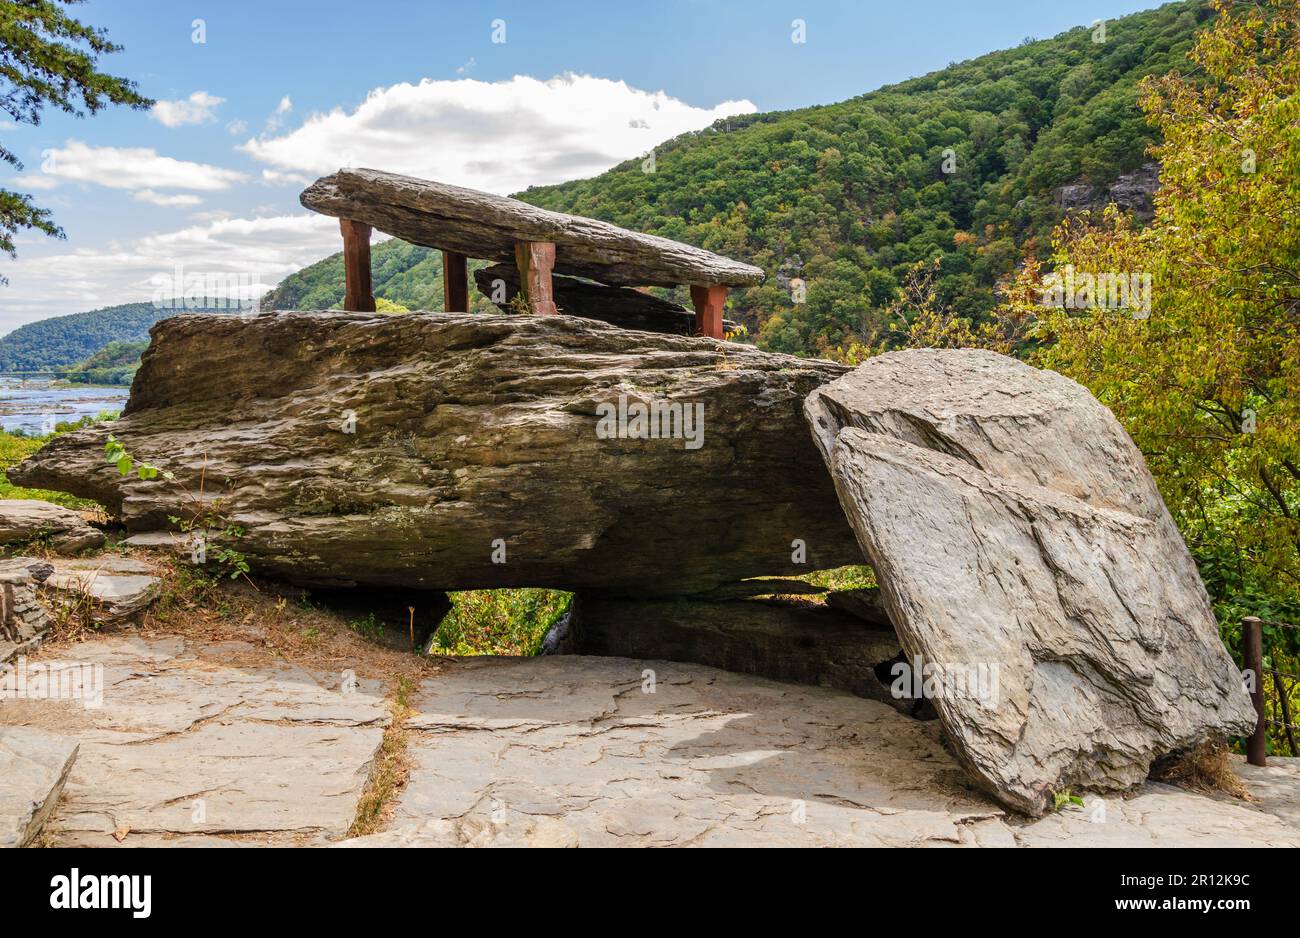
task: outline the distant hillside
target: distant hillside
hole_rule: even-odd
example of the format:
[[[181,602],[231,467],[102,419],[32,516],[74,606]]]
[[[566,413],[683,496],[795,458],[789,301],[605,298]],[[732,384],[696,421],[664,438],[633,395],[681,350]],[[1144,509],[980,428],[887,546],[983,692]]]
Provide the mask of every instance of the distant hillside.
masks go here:
[[[136,342],[111,342],[84,361],[75,365],[68,379],[75,382],[100,385],[129,385],[140,365],[140,358],[149,343],[145,340]]]
[[[1136,105],[1137,85],[1143,76],[1184,68],[1194,35],[1213,15],[1204,0],[1185,0],[1107,23],[1103,42],[1087,27],[982,57],[830,106],[732,118],[658,146],[652,173],[635,159],[591,179],[527,190],[519,198],[549,208],[586,215],[685,241],[760,265],[770,274],[765,285],[733,293],[731,316],[747,323],[763,347],[800,353],[826,353],[856,337],[878,337],[884,329],[885,310],[913,264],[937,261],[939,297],[967,314],[979,316],[995,303],[994,285],[1015,268],[1026,250],[1042,253],[1050,231],[1081,186],[1102,191],[1126,173],[1141,172],[1153,134]],[[426,249],[391,241],[375,249],[375,293],[411,308],[441,309],[440,256]],[[334,305],[343,295],[341,254],[287,278],[268,298],[274,309]],[[806,303],[795,304],[787,284],[796,275],[807,281]]]
[[[443,307],[441,252],[390,238],[372,247],[372,278],[376,299],[386,299],[411,310],[437,310]],[[264,309],[327,309],[341,306],[344,292],[343,258],[340,252],[287,277],[261,301]],[[484,298],[472,296],[477,308],[484,311],[494,308]]]
[[[149,328],[160,319],[177,314],[176,310],[159,308],[148,302],[126,304],[46,319],[22,326],[0,339],[0,371],[25,371],[69,368],[87,359],[112,342],[147,342]]]

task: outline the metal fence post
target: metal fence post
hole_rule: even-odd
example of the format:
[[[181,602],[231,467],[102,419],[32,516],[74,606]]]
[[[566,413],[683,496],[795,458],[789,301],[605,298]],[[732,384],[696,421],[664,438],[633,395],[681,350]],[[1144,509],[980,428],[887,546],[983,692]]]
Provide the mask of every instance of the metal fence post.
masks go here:
[[[1262,620],[1257,617],[1242,618],[1243,654],[1245,667],[1253,676],[1252,700],[1257,716],[1256,726],[1247,743],[1247,760],[1250,765],[1266,766],[1267,738],[1267,727],[1264,705],[1264,685]]]

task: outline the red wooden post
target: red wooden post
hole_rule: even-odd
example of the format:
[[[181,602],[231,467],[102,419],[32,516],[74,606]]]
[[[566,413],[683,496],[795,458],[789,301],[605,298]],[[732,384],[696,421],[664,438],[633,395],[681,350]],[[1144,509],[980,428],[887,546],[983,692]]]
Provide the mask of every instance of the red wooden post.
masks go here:
[[[547,242],[517,242],[515,246],[516,264],[520,273],[520,286],[530,310],[534,314],[551,315],[559,313],[553,298],[552,274],[556,253],[556,244]]]
[[[467,256],[443,249],[444,297],[444,312],[469,312]]]
[[[1242,620],[1243,648],[1243,657],[1246,670],[1252,674],[1254,682],[1251,697],[1257,716],[1257,723],[1254,731],[1247,741],[1247,760],[1250,765],[1266,766],[1267,738],[1267,727],[1264,703],[1264,683],[1262,621],[1256,617],[1247,617]]]
[[[345,294],[343,309],[349,311],[374,312],[376,307],[372,289],[370,247],[371,226],[348,219],[340,218],[340,227],[344,242]]]
[[[690,289],[692,301],[695,311],[694,335],[720,339],[724,338],[723,325],[723,310],[728,291],[727,287],[718,285],[704,286],[692,285]]]

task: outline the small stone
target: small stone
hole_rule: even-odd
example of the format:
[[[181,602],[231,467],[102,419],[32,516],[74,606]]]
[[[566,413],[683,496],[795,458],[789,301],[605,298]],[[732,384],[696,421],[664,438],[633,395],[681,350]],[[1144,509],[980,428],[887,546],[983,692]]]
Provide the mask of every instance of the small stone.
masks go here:
[[[44,583],[47,588],[72,597],[89,596],[96,604],[104,621],[116,621],[128,618],[143,610],[157,598],[161,587],[161,580],[153,574],[153,568],[143,562],[129,558],[112,556],[101,556],[89,558],[60,559],[53,562],[54,571]]]

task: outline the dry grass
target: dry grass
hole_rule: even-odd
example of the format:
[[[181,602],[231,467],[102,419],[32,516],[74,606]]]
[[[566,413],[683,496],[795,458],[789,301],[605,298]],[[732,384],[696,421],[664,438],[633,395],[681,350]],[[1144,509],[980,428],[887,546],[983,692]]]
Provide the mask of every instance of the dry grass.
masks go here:
[[[389,695],[390,724],[386,729],[348,836],[359,836],[381,830],[391,816],[395,800],[410,776],[405,723],[412,713],[409,697],[420,681],[438,673],[445,666],[441,661],[381,646],[367,640],[348,627],[346,617],[311,603],[302,593],[276,584],[220,577],[161,553],[130,553],[150,563],[163,581],[160,597],[136,624],[95,625],[93,602],[79,602],[74,597],[56,612],[56,627],[41,649],[42,654],[56,653],[95,635],[132,635],[144,637],[180,636],[203,646],[234,641],[249,646],[245,651],[227,646],[220,650],[222,663],[257,667],[275,659],[317,671],[337,673],[348,668],[359,676],[383,681]]]
[[[1226,794],[1242,800],[1251,801],[1253,797],[1233,769],[1233,759],[1225,743],[1218,739],[1211,739],[1190,750],[1159,761],[1152,768],[1151,777],[1155,780],[1171,784],[1194,791]]]
[[[180,636],[198,643],[241,642],[253,646],[253,659],[278,659],[310,669],[335,672],[350,668],[360,676],[379,679],[396,688],[401,677],[414,682],[439,671],[439,662],[372,643],[348,628],[345,617],[310,601],[304,592],[272,583],[223,577],[161,552],[123,551],[124,555],[148,562],[163,582],[158,600],[135,623],[103,626],[76,620],[77,604],[62,616],[69,621],[45,645],[58,648],[97,635]]]
[[[385,732],[365,789],[357,805],[355,817],[347,836],[356,837],[368,835],[384,828],[391,817],[397,796],[409,781],[411,767],[407,746],[406,720],[414,713],[409,703],[409,695],[414,686],[408,678],[399,678],[394,696],[389,701],[391,720]]]

